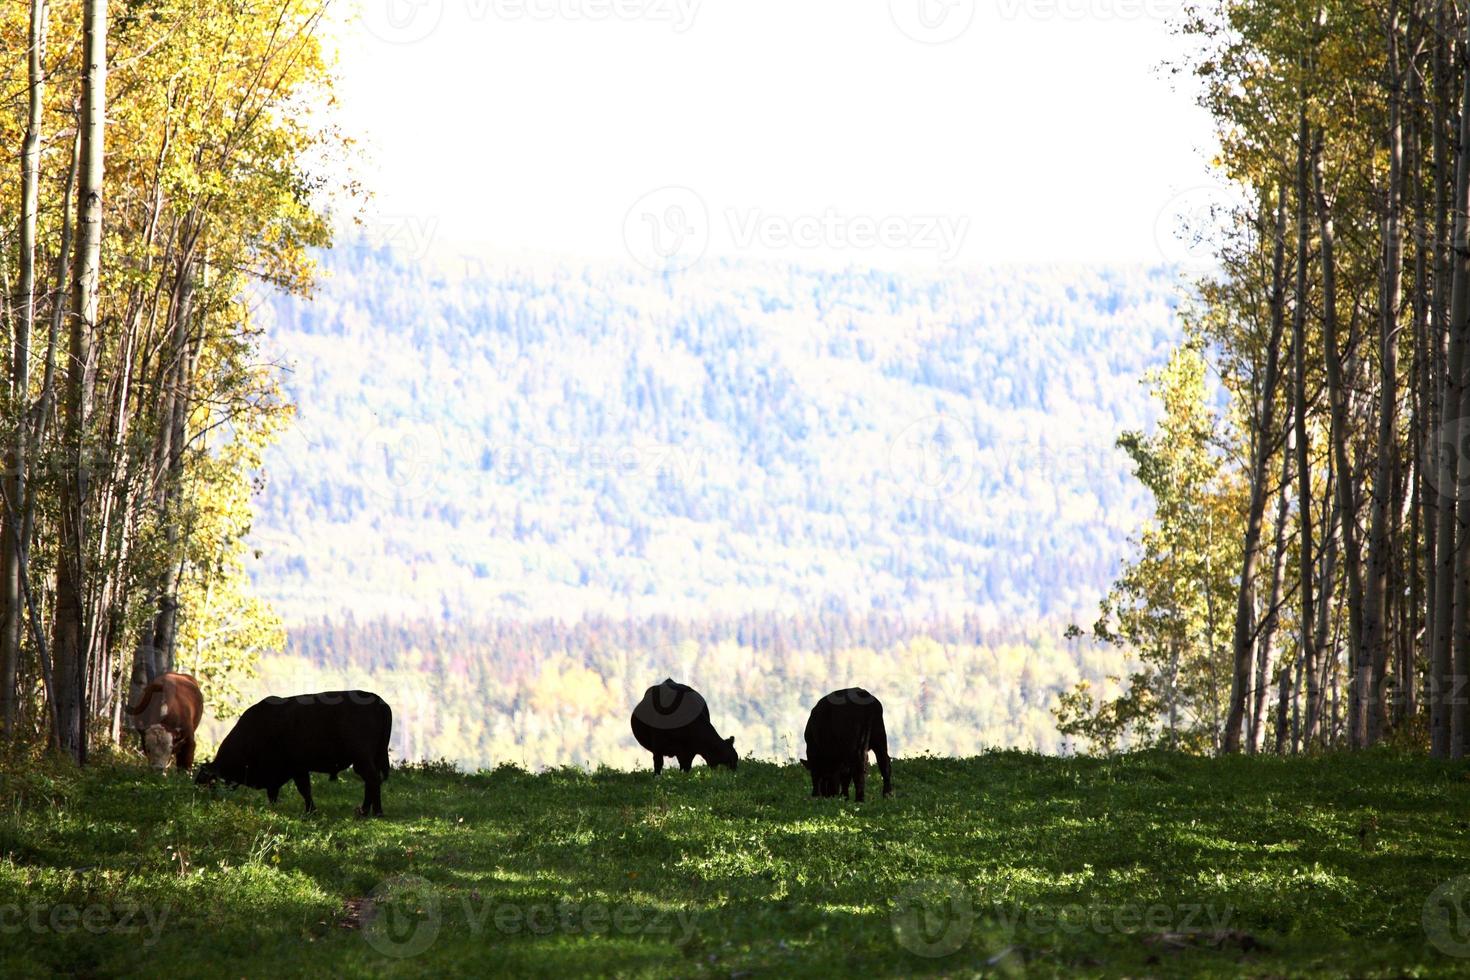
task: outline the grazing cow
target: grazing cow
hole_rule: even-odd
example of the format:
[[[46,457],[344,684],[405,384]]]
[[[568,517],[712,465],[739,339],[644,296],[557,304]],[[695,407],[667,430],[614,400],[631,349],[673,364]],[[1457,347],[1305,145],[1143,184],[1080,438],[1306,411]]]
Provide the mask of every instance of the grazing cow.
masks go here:
[[[361,691],[338,691],[284,698],[270,697],[247,709],[223,742],[214,760],[201,766],[196,783],[212,786],[216,781],[266,790],[271,803],[276,803],[282,786],[293,779],[309,813],[315,811],[309,776],[313,772],[333,775],[350,767],[365,782],[365,797],[356,814],[382,816],[381,785],[389,776],[388,748],[392,726],[392,708],[378,695]]]
[[[843,798],[848,798],[850,785],[855,784],[857,802],[864,802],[869,750],[873,752],[883,779],[883,797],[892,796],[891,762],[888,752],[881,702],[862,688],[850,688],[827,694],[812,710],[805,731],[808,758],[801,761],[811,774],[814,797],[835,797],[840,789]]]
[[[203,699],[197,683],[191,675],[170,672],[158,676],[143,689],[137,704],[126,709],[127,713],[137,718],[137,726],[142,736],[144,752],[151,767],[160,774],[166,770],[171,756],[179,770],[192,769],[196,744],[195,733],[202,717]]]
[[[632,713],[631,722],[632,731],[639,744],[653,754],[654,775],[661,773],[665,756],[677,758],[681,771],[689,771],[697,754],[710,766],[724,765],[735,771],[738,760],[733,737],[723,739],[712,726],[708,706],[700,694],[688,686],[667,679],[662,683],[649,688]]]

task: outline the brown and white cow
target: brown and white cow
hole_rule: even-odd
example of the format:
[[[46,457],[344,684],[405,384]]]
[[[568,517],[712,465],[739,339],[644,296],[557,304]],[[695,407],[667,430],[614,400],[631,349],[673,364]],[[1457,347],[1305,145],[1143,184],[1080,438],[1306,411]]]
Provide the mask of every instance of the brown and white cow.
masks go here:
[[[143,735],[144,751],[152,768],[159,773],[165,772],[171,755],[180,771],[192,768],[195,748],[195,732],[202,718],[203,698],[197,683],[192,676],[179,673],[164,673],[144,687],[137,705],[127,708],[127,713],[138,718],[137,725]]]

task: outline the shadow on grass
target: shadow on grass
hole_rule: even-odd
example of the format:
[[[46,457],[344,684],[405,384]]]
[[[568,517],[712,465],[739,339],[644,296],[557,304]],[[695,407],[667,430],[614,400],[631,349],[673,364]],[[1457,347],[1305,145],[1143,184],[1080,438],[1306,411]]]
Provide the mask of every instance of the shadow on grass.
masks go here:
[[[212,798],[179,776],[160,779],[129,761],[82,772],[34,772],[0,791],[0,905],[23,900],[50,905],[138,901],[170,910],[166,924],[146,947],[135,933],[32,930],[0,960],[24,972],[114,973],[161,961],[187,964],[186,972],[303,972],[692,975],[758,971],[814,975],[840,969],[887,976],[932,973],[1234,974],[1239,972],[1352,975],[1451,972],[1462,963],[1429,946],[1420,917],[1427,895],[1470,857],[1461,820],[1470,796],[1460,767],[1371,753],[1311,759],[1197,759],[1153,752],[1110,759],[1054,759],[999,751],[970,759],[898,759],[892,800],[813,800],[802,768],[744,761],[738,774],[700,768],[689,774],[566,769],[534,775],[507,768],[467,776],[439,769],[400,768],[385,786],[386,820],[352,819],[362,789],[356,778],[314,781],[320,813],[306,818],[289,787],[273,809],[258,790]]]

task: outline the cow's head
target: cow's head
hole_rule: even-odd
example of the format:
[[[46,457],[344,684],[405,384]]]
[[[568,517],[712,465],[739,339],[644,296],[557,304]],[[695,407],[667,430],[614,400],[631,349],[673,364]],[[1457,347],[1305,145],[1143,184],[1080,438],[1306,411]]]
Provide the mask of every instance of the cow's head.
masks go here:
[[[228,787],[232,788],[249,782],[249,763],[234,743],[235,734],[233,731],[221,744],[214,758],[199,767],[195,779],[195,784],[212,787],[221,783]]]
[[[800,759],[801,765],[811,773],[813,797],[830,797],[838,795],[839,789],[839,779],[837,774],[828,772],[820,773],[814,770],[809,759]]]
[[[721,740],[717,740],[712,751],[705,756],[707,764],[712,767],[717,766],[726,766],[733,771],[737,769],[738,759],[738,754],[734,747],[734,736]]]
[[[162,774],[167,768],[174,746],[172,733],[161,724],[153,724],[143,732],[144,751],[151,769]]]
[[[200,764],[194,780],[197,785],[213,787],[221,778],[215,763],[213,761]]]
[[[243,784],[243,776],[220,764],[220,760],[217,756],[215,759],[199,766],[195,778],[195,784],[208,787],[215,791],[220,785],[231,790]]]
[[[198,766],[195,777],[195,784],[212,788],[220,786],[232,790],[244,785],[257,786],[251,778],[251,771],[247,765],[238,764],[222,745],[220,753],[213,759]]]

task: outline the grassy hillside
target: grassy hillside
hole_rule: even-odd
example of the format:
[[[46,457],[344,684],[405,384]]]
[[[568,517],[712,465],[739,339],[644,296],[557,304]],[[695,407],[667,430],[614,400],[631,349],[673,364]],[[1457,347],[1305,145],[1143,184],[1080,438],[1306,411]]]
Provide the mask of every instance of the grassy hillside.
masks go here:
[[[736,774],[558,770],[534,776],[511,768],[473,775],[423,768],[399,770],[385,787],[386,820],[352,820],[361,784],[316,779],[320,815],[304,818],[291,788],[273,810],[259,791],[210,796],[179,776],[153,777],[132,760],[108,760],[83,773],[11,761],[0,776],[0,974],[312,975],[346,973],[687,976],[855,975],[1464,975],[1470,941],[1453,915],[1466,891],[1440,887],[1470,867],[1470,788],[1462,767],[1379,754],[1315,759],[1193,759],[1150,754],[1110,760],[1048,758],[1005,751],[964,760],[898,759],[895,798],[859,804],[809,799],[802,769],[750,762]]]

